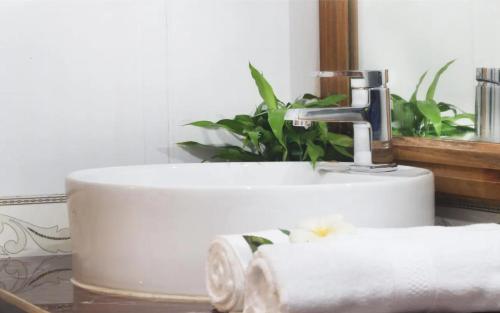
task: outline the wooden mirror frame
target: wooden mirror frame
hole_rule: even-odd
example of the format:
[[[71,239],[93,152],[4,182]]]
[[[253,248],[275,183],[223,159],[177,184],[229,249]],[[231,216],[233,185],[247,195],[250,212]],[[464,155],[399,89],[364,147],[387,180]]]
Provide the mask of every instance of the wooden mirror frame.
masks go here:
[[[395,137],[393,143],[395,160],[400,164],[411,165],[426,168],[432,170],[435,176],[437,204],[459,207],[471,207],[495,210],[500,209],[500,144],[481,142],[434,139],[416,137]],[[319,0],[320,42],[320,70],[345,70],[358,68],[358,57],[357,0]],[[321,92],[323,96],[334,93],[349,94],[348,82],[323,79],[321,83]]]

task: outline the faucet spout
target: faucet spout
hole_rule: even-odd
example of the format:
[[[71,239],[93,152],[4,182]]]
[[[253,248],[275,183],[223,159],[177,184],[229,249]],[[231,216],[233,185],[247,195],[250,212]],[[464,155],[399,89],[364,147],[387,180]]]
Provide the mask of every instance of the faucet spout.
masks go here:
[[[328,76],[323,72],[322,77],[331,77],[346,76],[351,77],[351,107],[310,108],[290,109],[285,113],[285,120],[293,121],[293,125],[307,128],[314,122],[354,122],[354,168],[366,171],[390,171],[395,170],[395,166],[392,162],[392,155],[386,164],[373,164],[373,146],[380,146],[384,149],[390,151],[391,139],[391,114],[389,89],[385,85],[387,81],[387,71],[344,71],[340,72],[333,72]]]
[[[357,108],[355,107],[341,107],[337,108],[326,108],[304,109],[292,109],[288,110],[285,116],[285,120],[296,121],[306,121],[313,122],[311,121],[334,122],[368,122],[368,107]]]

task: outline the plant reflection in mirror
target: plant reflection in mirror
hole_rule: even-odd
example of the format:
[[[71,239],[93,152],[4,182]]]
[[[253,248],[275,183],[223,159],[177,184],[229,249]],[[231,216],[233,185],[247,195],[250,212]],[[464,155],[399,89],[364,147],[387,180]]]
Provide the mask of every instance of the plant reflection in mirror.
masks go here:
[[[394,136],[420,136],[425,137],[429,136],[444,137],[454,137],[456,138],[465,137],[474,133],[474,114],[464,112],[454,105],[443,102],[437,102],[434,98],[438,83],[441,76],[455,60],[452,60],[443,66],[435,75],[427,91],[425,99],[421,100],[417,99],[419,89],[428,72],[423,73],[418,82],[415,90],[408,101],[395,94],[391,95],[393,103],[392,114],[392,122]]]
[[[261,73],[249,63],[250,71],[263,101],[256,109],[253,115],[237,115],[231,119],[223,119],[216,122],[206,121],[199,121],[193,122],[188,125],[210,129],[223,129],[230,132],[240,141],[240,145],[228,145],[220,146],[203,144],[191,141],[177,143],[183,148],[196,155],[208,155],[208,160],[237,161],[311,161],[314,165],[317,161],[326,160],[351,161],[352,157],[352,149],[353,142],[351,137],[329,131],[326,123],[322,122],[313,123],[312,127],[307,129],[292,126],[292,122],[283,120],[287,109],[306,108],[318,108],[335,106],[347,97],[343,95],[331,95],[322,99],[311,94],[306,94],[293,102],[285,103],[277,98],[271,86]]]

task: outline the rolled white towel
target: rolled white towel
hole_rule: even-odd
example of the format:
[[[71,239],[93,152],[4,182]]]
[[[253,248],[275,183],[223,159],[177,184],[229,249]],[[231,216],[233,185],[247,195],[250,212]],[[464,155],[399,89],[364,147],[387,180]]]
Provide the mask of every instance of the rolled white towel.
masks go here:
[[[437,227],[411,228],[403,231],[391,230],[370,230],[374,236],[364,236],[368,232],[363,231],[354,236],[342,236],[333,241],[263,247],[255,254],[247,272],[247,283],[245,291],[245,313],[325,313],[329,312],[344,313],[383,313],[425,311],[450,311],[459,312],[500,311],[500,226],[489,224],[460,227]],[[391,240],[387,235],[392,232]]]
[[[208,260],[206,264],[206,286],[208,294],[212,304],[218,310],[222,312],[237,311],[241,311],[243,307],[245,279],[245,271],[253,256],[253,252],[249,243],[244,239],[244,235],[264,238],[271,241],[274,244],[283,244],[289,243],[288,235],[284,232],[280,230],[272,230],[249,234],[227,235],[222,235],[215,238],[210,245],[208,255]]]

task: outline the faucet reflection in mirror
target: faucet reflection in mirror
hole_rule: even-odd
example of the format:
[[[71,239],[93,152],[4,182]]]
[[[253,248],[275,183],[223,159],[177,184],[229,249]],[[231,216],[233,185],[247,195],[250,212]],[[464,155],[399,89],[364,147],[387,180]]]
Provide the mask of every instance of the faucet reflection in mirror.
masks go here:
[[[482,139],[500,143],[500,68],[478,68],[476,72],[476,78],[478,82],[476,89],[476,134]]]
[[[395,170],[396,166],[392,161],[387,163],[375,163],[373,156],[373,147],[376,142],[389,151],[391,146],[391,119],[390,96],[389,90],[386,85],[388,80],[388,71],[347,71],[319,72],[318,76],[323,78],[350,77],[351,97],[350,107],[328,108],[313,108],[291,109],[286,112],[285,119],[293,121],[295,126],[310,127],[312,122],[352,122],[354,130],[354,163],[349,169],[355,171],[372,171],[379,172]]]

